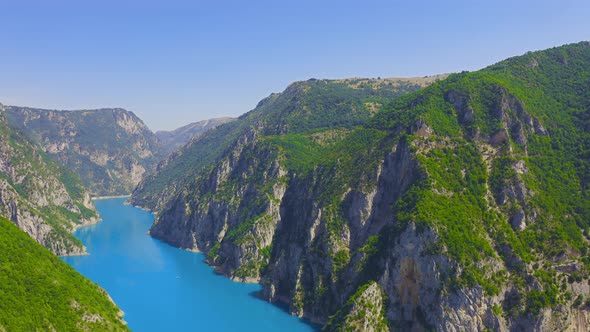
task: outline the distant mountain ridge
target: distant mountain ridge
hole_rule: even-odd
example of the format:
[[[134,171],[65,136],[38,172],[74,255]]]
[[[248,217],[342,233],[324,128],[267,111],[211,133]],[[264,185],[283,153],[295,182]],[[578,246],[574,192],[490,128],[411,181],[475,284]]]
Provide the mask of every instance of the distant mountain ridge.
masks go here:
[[[166,131],[164,130],[156,131],[155,134],[158,138],[166,154],[169,154],[179,149],[185,145],[191,140],[209,130],[236,119],[229,117],[221,117],[219,118],[213,118],[192,123],[178,128],[174,130]]]
[[[7,114],[6,108],[0,104],[0,214],[10,220],[41,244],[58,255],[80,254],[84,253],[84,248],[81,242],[70,234],[75,227],[92,223],[99,219],[89,194],[77,176],[44,153],[21,133],[10,126],[6,118]]]
[[[37,144],[50,156],[77,174],[93,195],[97,196],[129,194],[145,174],[153,171],[163,155],[158,139],[134,113],[119,108],[111,109],[68,111],[61,111],[12,106],[7,106],[6,116],[11,126],[24,133],[29,139]]]
[[[394,79],[373,79],[357,78],[333,80],[325,80],[313,79],[292,83],[281,93],[274,93],[261,100],[254,109],[235,120],[217,127],[198,137],[163,162],[155,174],[145,177],[134,191],[132,198],[133,204],[159,210],[166,201],[175,196],[184,184],[194,181],[204,169],[209,169],[235,144],[240,140],[249,140],[254,133],[261,131],[266,135],[274,135],[291,132],[298,133],[320,130],[327,127],[342,128],[350,128],[362,124],[394,97],[418,90],[424,86],[446,77],[448,75],[437,75],[424,78]]]

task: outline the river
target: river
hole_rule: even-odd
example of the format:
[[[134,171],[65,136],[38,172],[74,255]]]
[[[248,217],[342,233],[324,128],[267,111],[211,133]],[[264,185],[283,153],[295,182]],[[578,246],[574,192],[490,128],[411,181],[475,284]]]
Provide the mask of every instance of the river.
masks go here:
[[[125,313],[125,319],[133,331],[141,332],[146,331],[312,331],[317,328],[273,305],[254,296],[261,289],[260,285],[235,282],[214,273],[213,269],[204,262],[204,255],[175,248],[151,237],[147,233],[154,219],[152,213],[124,204],[126,198],[96,199],[95,204],[103,222],[80,228],[74,233],[87,248],[90,255],[66,257],[62,259],[78,271],[104,288]]]

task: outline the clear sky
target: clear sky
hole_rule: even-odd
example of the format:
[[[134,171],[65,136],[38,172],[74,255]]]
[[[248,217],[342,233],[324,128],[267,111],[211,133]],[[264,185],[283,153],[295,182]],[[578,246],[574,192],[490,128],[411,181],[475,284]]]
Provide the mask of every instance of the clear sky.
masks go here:
[[[476,70],[508,57],[526,52],[590,39],[590,0],[544,0],[479,0],[333,1],[254,1],[168,1],[0,0],[0,102],[5,104],[60,109],[123,107],[138,114],[152,130],[172,129],[194,121],[226,115],[235,117],[252,109],[258,101],[272,92],[280,92],[292,81],[317,78],[420,76],[465,70]]]

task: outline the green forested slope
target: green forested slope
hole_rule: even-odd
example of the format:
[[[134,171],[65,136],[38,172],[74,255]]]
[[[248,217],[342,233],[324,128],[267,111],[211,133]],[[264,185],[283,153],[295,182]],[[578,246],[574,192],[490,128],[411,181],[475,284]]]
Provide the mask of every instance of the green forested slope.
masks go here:
[[[370,127],[396,132],[402,131],[422,119],[432,130],[432,135],[416,135],[410,136],[416,143],[418,157],[431,179],[419,191],[424,192],[444,188],[454,192],[463,191],[463,199],[485,208],[488,202],[478,200],[487,199],[486,192],[490,193],[500,210],[510,218],[520,210],[532,218],[530,225],[518,233],[519,242],[548,259],[572,249],[582,254],[586,254],[587,242],[582,235],[590,225],[590,206],[588,180],[590,136],[589,132],[590,90],[590,48],[586,42],[528,54],[507,60],[478,72],[453,75],[446,80],[414,95],[399,99],[370,121]],[[507,197],[506,186],[524,187],[523,197]],[[475,207],[470,204],[452,204],[440,202],[440,206],[461,206],[466,214],[473,212]],[[442,194],[427,198],[416,198],[412,205],[422,201],[446,200]],[[444,214],[446,209],[438,209],[431,206],[417,210]],[[441,143],[439,149],[421,149],[425,144]],[[466,176],[459,176],[462,169],[472,169]],[[436,216],[431,216],[422,220],[432,220]]]
[[[116,306],[109,298],[105,291],[101,289],[33,240],[9,221],[0,216],[0,331],[120,331],[127,330]]]

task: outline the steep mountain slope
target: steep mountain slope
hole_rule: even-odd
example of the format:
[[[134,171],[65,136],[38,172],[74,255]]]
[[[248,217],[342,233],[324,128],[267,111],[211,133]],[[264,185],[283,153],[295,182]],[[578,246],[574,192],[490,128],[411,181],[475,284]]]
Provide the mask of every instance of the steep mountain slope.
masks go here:
[[[236,120],[218,127],[190,142],[186,147],[175,153],[159,166],[157,173],[144,179],[135,190],[132,196],[132,204],[156,210],[161,209],[165,202],[183,190],[184,184],[194,182],[196,177],[201,177],[210,172],[214,164],[236,147],[250,140],[257,135],[273,135],[285,133],[302,133],[320,131],[326,128],[348,129],[365,122],[389,100],[396,97],[419,89],[447,76],[445,75],[408,79],[377,79],[311,80],[291,84],[284,92],[272,94],[260,102],[255,109]]]
[[[45,152],[78,175],[93,195],[107,195],[128,194],[146,173],[152,171],[160,160],[162,155],[157,138],[134,113],[121,109],[111,109],[68,111],[58,111],[9,106],[6,112],[10,125],[24,133],[27,137],[40,146]]]
[[[306,107],[299,93],[284,99],[294,89],[309,89],[305,83],[295,84],[279,96],[272,96],[231,126],[222,126],[192,143],[134,194],[134,201],[161,210],[150,234],[178,246],[206,251],[210,263],[227,276],[237,279],[262,281],[266,299],[288,303],[291,312],[325,324],[330,331],[362,327],[367,330],[399,329],[476,330],[588,330],[590,298],[588,244],[590,212],[589,184],[590,166],[590,44],[585,42],[514,57],[478,72],[456,74],[415,93],[396,99],[358,128],[371,114],[338,127],[336,119],[350,120],[354,111],[320,125],[306,119],[332,114],[319,107]],[[312,96],[308,103],[339,105],[325,90]],[[162,195],[145,194],[150,186],[167,189]],[[179,175],[182,182],[173,186],[167,174]],[[348,96],[358,102],[345,105],[366,105],[361,96]],[[283,100],[283,106],[262,107]],[[232,143],[218,144],[227,136]],[[247,128],[236,134],[241,123]]]
[[[192,139],[199,136],[205,132],[225,123],[227,123],[234,120],[234,118],[228,117],[223,117],[219,118],[214,118],[197,122],[191,123],[171,131],[157,131],[155,134],[159,140],[164,150],[167,155],[178,150],[185,145]]]
[[[37,241],[58,255],[79,254],[85,252],[81,242],[70,234],[74,227],[98,221],[98,216],[88,193],[76,176],[58,164],[26,139],[23,135],[9,127],[6,119],[4,106],[0,105],[0,215],[8,218]]]
[[[122,313],[110,299],[106,292],[79,274],[72,268],[32,240],[9,221],[0,216],[0,272],[0,331],[128,331],[122,320]]]

